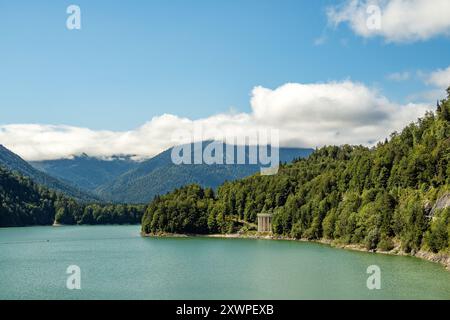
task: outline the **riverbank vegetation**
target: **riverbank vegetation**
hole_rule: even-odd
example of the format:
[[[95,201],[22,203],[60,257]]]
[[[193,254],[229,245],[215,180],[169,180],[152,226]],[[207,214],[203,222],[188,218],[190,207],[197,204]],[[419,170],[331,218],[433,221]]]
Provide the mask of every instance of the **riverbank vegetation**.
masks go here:
[[[300,159],[289,165],[282,165],[276,176],[255,175],[249,178],[223,184],[215,195],[212,190],[193,185],[178,189],[164,196],[157,197],[149,206],[143,218],[142,231],[147,234],[155,234],[160,232],[209,234],[233,232],[236,228],[236,222],[241,220],[254,223],[259,212],[273,212],[273,232],[277,235],[314,240],[328,239],[350,244],[362,244],[369,250],[390,250],[399,242],[403,251],[413,253],[421,250],[448,252],[450,237],[450,209],[433,207],[436,200],[450,193],[450,89],[448,98],[439,102],[435,113],[429,112],[415,123],[410,124],[399,133],[395,132],[387,139],[371,149],[361,146],[327,146],[319,149],[306,159]]]
[[[136,224],[140,222],[146,206],[142,205],[123,205],[101,204],[97,203],[93,204],[88,204],[80,202],[36,184],[30,179],[4,169],[0,167],[0,227],[28,226],[33,225],[52,225],[54,222],[62,224]]]

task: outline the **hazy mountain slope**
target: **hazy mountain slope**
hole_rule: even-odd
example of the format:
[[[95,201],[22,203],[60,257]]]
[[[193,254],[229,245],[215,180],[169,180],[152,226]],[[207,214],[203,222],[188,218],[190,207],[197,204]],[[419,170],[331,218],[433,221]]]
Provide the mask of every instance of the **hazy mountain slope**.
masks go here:
[[[149,160],[142,162],[134,169],[127,172],[111,182],[99,187],[96,191],[97,194],[106,199],[119,202],[140,203],[144,203],[150,201],[157,195],[161,195],[181,186],[196,183],[202,186],[216,188],[224,182],[246,177],[260,171],[260,165],[175,165],[172,163],[171,156],[172,149],[169,149]],[[306,157],[314,151],[310,149],[280,148],[280,162],[289,162],[296,158]],[[248,158],[248,151],[246,155]]]
[[[53,176],[70,182],[75,185],[83,189],[91,191],[95,190],[98,187],[113,180],[122,174],[136,167],[138,163],[128,158],[124,158],[116,157],[111,159],[105,160],[87,156],[88,155],[76,156],[72,159],[65,159],[41,161],[29,162],[32,166]]]
[[[45,173],[38,170],[17,155],[6,148],[2,145],[0,145],[0,165],[6,169],[11,171],[15,171],[22,175],[31,179],[36,183],[47,187],[50,189],[61,192],[72,197],[80,200],[93,201],[99,200],[97,197],[87,192],[81,190],[64,181],[61,181]]]

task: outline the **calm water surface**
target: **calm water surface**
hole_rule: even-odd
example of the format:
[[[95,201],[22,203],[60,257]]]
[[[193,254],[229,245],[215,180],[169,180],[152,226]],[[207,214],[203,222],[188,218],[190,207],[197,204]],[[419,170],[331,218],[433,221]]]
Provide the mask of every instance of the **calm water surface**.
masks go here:
[[[39,227],[0,229],[0,299],[317,299],[450,299],[450,273],[440,265],[410,257],[400,257],[341,250],[318,244],[281,241],[191,238],[181,239],[152,239],[139,237],[139,226],[84,226],[80,227]],[[367,275],[366,270],[369,265],[378,265],[382,271],[382,290],[369,291],[366,286]],[[81,290],[67,290],[66,285],[67,275],[66,270],[69,265],[78,265],[81,269]]]

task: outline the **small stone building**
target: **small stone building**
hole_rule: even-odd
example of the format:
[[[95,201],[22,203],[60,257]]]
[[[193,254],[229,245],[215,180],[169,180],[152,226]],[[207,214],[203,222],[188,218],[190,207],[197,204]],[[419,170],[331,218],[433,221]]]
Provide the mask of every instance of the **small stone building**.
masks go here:
[[[266,213],[261,213],[257,215],[258,223],[258,232],[272,232],[272,214]]]

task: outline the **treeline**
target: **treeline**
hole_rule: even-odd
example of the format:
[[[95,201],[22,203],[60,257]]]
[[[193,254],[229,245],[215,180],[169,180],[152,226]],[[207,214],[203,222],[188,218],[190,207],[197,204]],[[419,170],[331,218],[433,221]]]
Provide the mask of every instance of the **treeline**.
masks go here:
[[[183,188],[165,196],[156,198],[149,206],[143,218],[143,231],[147,233],[167,232],[222,233],[232,230],[236,221],[255,222],[257,213],[270,212],[274,213],[273,228],[275,234],[298,238],[317,239],[326,238],[345,243],[364,244],[367,248],[388,250],[399,244],[407,252],[423,249],[434,251],[448,250],[450,237],[450,209],[433,210],[432,206],[438,198],[450,192],[450,89],[448,99],[439,102],[435,114],[430,112],[416,122],[409,125],[400,133],[393,133],[390,138],[370,149],[362,146],[330,146],[317,149],[308,159],[300,159],[291,165],[282,165],[277,176],[263,176],[257,175],[239,181],[226,183],[219,188],[217,194],[213,195],[211,190],[203,190],[196,185]]]
[[[190,234],[204,234],[209,232],[208,223],[208,213],[215,204],[214,192],[210,189],[204,189],[197,185],[190,185],[176,190],[169,194],[162,196],[156,196],[154,200],[149,206],[143,219],[144,223],[144,228],[148,233],[153,232],[179,233]]]
[[[147,206],[139,205],[125,205],[85,204],[36,184],[29,179],[0,167],[0,227],[28,226],[33,225],[50,225],[55,222],[63,224],[135,224],[139,223]]]

